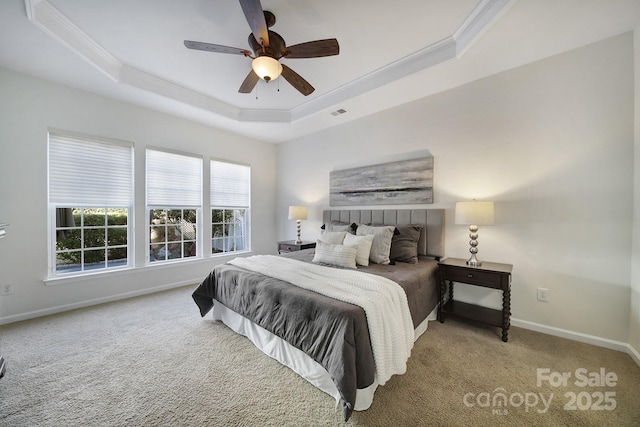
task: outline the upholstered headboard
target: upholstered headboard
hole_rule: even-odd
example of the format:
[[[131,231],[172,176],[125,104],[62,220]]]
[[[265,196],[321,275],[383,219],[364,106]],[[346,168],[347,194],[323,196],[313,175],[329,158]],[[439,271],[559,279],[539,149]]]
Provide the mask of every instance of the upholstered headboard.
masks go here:
[[[423,255],[432,256],[438,258],[444,257],[444,232],[445,228],[444,223],[445,213],[444,209],[377,209],[375,210],[327,210],[323,211],[323,222],[326,223],[334,222],[379,225],[404,225],[411,224],[422,225],[421,235],[418,245],[418,251],[419,255]]]

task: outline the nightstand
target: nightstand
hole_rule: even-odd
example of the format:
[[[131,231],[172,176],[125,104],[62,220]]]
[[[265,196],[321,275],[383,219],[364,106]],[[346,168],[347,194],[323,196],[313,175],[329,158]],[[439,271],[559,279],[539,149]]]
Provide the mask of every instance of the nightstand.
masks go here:
[[[289,240],[287,241],[282,241],[278,242],[278,253],[283,253],[290,252],[299,251],[304,249],[315,248],[316,242],[305,241],[298,243],[294,240]]]
[[[440,280],[440,303],[438,315],[440,322],[444,323],[445,314],[450,314],[502,328],[502,341],[507,342],[510,323],[510,290],[512,265],[487,262],[483,262],[481,266],[473,267],[467,265],[465,259],[448,258],[439,262]],[[503,299],[502,310],[497,310],[466,303],[454,300],[454,282],[462,283],[503,291]],[[447,281],[449,285],[448,301],[444,305]]]

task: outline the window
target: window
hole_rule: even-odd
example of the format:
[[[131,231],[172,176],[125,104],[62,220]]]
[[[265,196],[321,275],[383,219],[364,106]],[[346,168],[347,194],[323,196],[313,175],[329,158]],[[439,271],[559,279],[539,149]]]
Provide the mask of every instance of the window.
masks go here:
[[[211,164],[210,181],[212,224],[211,247],[212,254],[236,252],[250,250],[249,241],[250,175],[250,167],[248,166],[212,160]]]
[[[148,222],[148,259],[149,263],[172,261],[196,257],[200,256],[199,244],[200,240],[200,221],[202,206],[202,159],[194,156],[152,149],[146,149],[146,173]]]
[[[50,130],[48,137],[48,190],[50,237],[50,276],[89,272],[130,266],[132,257],[130,217],[133,197],[133,144],[123,141],[103,140],[88,136],[59,131]]]

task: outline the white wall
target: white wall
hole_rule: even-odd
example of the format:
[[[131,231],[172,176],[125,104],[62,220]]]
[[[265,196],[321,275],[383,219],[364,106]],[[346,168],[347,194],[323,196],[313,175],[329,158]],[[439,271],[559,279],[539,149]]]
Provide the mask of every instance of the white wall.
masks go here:
[[[631,285],[631,312],[629,324],[629,343],[635,353],[637,361],[640,361],[640,25],[639,23],[634,32],[635,84],[635,145],[634,168],[634,216],[632,258],[631,266],[632,270]]]
[[[447,208],[446,254],[453,257],[468,257],[468,228],[452,224],[454,202],[474,198],[496,201],[496,226],[480,228],[479,259],[514,264],[512,288],[512,319],[528,327],[557,328],[621,343],[628,343],[634,151],[633,118],[633,37],[626,34],[487,78],[278,146],[278,189],[277,220],[280,240],[295,236],[295,225],[286,219],[286,206],[302,202],[310,205],[310,218],[303,223],[303,239],[313,240],[318,237],[322,210],[329,207],[329,172],[343,168],[380,163],[427,151],[435,157],[435,204],[423,206]],[[458,285],[456,296],[490,306],[500,306],[499,293]],[[549,303],[536,301],[536,287],[549,288]]]
[[[0,243],[0,284],[14,284],[14,295],[0,297],[0,324],[12,321],[127,296],[202,280],[214,265],[229,258],[206,258],[202,260],[167,266],[144,267],[145,233],[144,180],[144,151],[146,146],[165,147],[203,155],[206,169],[211,157],[250,164],[252,168],[252,249],[256,252],[275,252],[275,147],[271,144],[252,140],[174,117],[0,69],[0,195],[0,222],[10,223],[6,236]],[[131,141],[135,144],[136,189],[135,221],[136,270],[65,281],[54,285],[45,285],[43,281],[47,276],[47,127]]]

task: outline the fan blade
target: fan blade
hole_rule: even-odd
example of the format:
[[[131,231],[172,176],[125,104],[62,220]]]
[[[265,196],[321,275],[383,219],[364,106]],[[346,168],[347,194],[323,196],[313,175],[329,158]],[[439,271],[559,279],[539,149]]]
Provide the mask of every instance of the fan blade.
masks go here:
[[[252,70],[251,70],[241,85],[238,92],[241,93],[251,93],[253,89],[259,80],[259,76]]]
[[[339,53],[339,45],[336,38],[331,39],[317,40],[286,47],[282,53],[284,58],[311,58],[338,55]]]
[[[298,74],[290,68],[284,64],[280,64],[282,65],[282,76],[296,89],[305,96],[307,96],[312,93],[315,89],[303,78]]]
[[[250,56],[251,54],[248,50],[232,47],[195,41],[185,40],[184,44],[187,48],[192,49],[213,52],[219,53],[238,54],[246,56]]]
[[[240,0],[240,3],[245,16],[253,34],[257,42],[263,46],[268,47],[269,43],[268,29],[262,7],[259,0]]]

